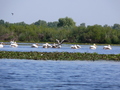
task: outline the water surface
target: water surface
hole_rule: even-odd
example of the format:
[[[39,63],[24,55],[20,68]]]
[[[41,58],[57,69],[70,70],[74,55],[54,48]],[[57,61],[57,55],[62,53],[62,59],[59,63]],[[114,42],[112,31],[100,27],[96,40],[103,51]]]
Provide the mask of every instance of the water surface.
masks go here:
[[[36,60],[31,60],[9,59],[0,59],[0,90],[119,90],[120,88],[120,62],[108,61],[64,61],[54,61],[49,60],[45,61],[41,60],[34,61]]]

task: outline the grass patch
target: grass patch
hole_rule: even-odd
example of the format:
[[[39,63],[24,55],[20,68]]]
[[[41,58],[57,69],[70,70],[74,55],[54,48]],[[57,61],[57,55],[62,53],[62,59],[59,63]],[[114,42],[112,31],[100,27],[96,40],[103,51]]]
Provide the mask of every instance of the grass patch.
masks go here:
[[[62,52],[21,52],[5,51],[0,51],[0,58],[3,59],[1,58],[14,59],[27,59],[42,60],[93,60],[91,61],[100,60],[109,60],[120,61],[120,54],[115,54],[117,55],[113,54],[105,54],[89,53],[78,53]]]

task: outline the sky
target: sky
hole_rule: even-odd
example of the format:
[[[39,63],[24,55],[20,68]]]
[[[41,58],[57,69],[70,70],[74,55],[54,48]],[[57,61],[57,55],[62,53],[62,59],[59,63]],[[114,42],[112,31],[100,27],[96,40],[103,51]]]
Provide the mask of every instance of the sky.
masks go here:
[[[68,17],[73,19],[76,24],[77,25],[81,25],[79,24],[84,23],[87,25],[96,25],[94,24],[102,25],[102,26],[107,24],[107,25],[111,26],[115,24],[120,24],[120,0],[0,0],[0,21],[1,19],[4,20],[6,22],[13,23],[24,22],[28,24],[31,24],[39,20],[43,20],[47,22],[52,22],[60,20],[58,19]],[[11,14],[14,13],[13,15]]]

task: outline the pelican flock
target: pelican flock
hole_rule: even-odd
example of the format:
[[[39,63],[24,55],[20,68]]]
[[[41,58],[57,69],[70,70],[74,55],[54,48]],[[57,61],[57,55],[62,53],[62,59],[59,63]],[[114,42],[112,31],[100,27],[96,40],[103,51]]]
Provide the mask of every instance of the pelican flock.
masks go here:
[[[48,43],[43,44],[42,47],[45,48],[61,48],[62,44],[65,40],[66,39],[61,40],[61,41],[57,39],[56,40],[57,43],[52,44],[52,45]],[[13,47],[18,47],[18,44],[13,40],[14,41],[10,41],[10,46]],[[71,45],[70,48],[73,49],[80,49],[82,47],[79,45]],[[111,50],[113,48],[109,45],[105,46],[103,46],[103,49],[107,50]],[[96,46],[98,45],[94,44],[90,46],[89,49],[96,49],[98,47]],[[36,44],[32,44],[31,47],[34,48],[38,48],[39,44],[37,42]],[[0,44],[0,48],[3,48],[4,46],[3,47],[4,43],[2,41]]]

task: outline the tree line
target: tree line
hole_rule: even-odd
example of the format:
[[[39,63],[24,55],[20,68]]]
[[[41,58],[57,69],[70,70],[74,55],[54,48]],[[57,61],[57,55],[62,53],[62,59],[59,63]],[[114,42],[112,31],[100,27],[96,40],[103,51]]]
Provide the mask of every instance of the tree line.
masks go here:
[[[91,26],[86,26],[85,23],[82,23],[78,26],[75,25],[75,23],[72,18],[64,17],[66,18],[59,18],[59,20],[54,22],[47,22],[43,20],[39,20],[31,24],[27,24],[23,22],[15,23],[11,23],[3,21],[5,20],[0,20],[0,41],[8,41],[12,40],[24,42],[55,42],[56,39],[60,39],[60,40],[64,39],[67,41],[65,42],[74,43],[97,43],[116,44],[120,44],[120,24],[114,24],[113,26],[103,25],[105,26],[97,25],[98,24]]]

